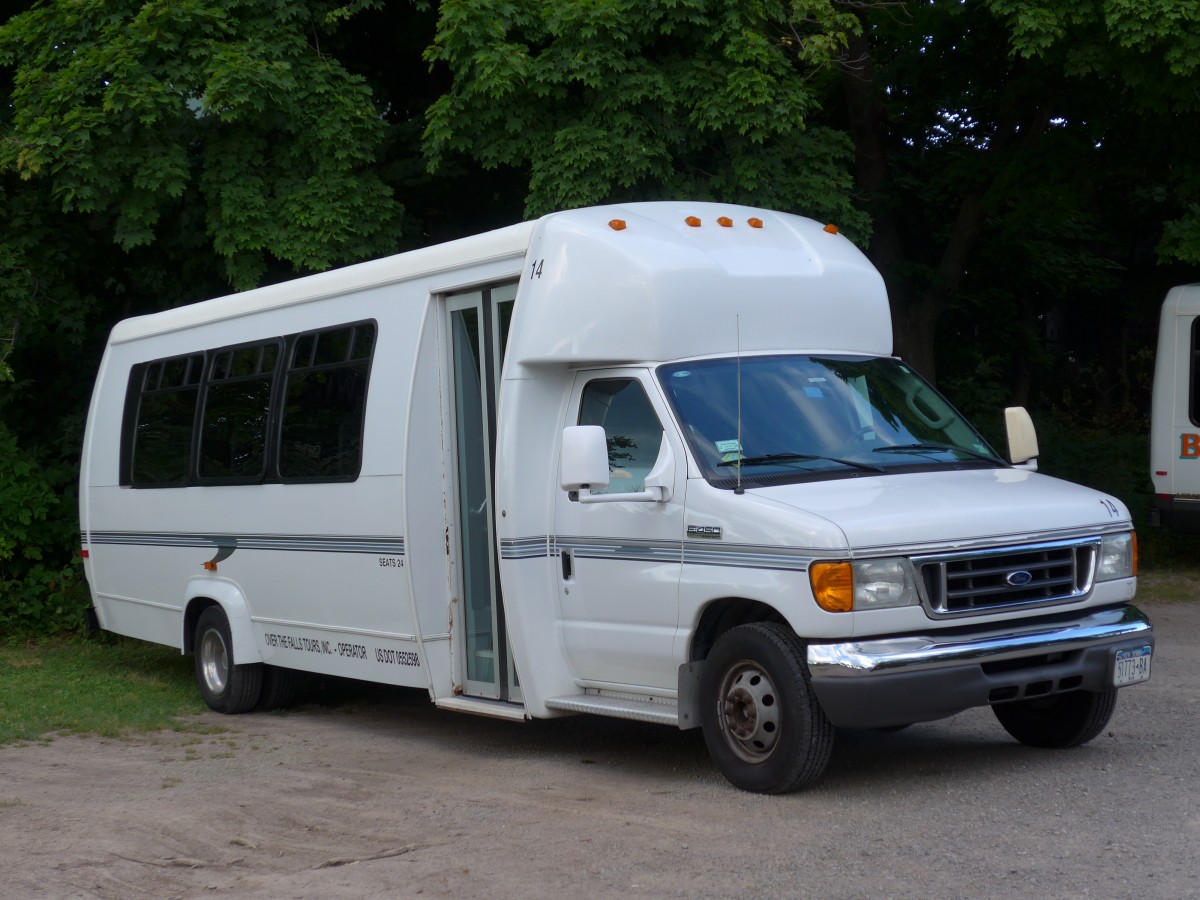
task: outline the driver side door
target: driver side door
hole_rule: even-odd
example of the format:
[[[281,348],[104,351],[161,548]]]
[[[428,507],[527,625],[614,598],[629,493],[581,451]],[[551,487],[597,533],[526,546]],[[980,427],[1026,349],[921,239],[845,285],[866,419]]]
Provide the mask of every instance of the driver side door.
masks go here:
[[[658,457],[661,441],[667,441],[679,464],[685,457],[650,371],[622,369],[584,372],[577,376],[564,425],[599,425],[605,429],[611,481],[605,492],[614,502],[582,503],[564,491],[556,491],[555,534],[563,642],[576,676],[590,685],[637,685],[673,690],[677,687],[677,664],[672,655],[678,623],[678,589],[681,567],[686,466],[676,464],[670,499],[658,502],[631,498],[644,492],[644,481]],[[630,494],[629,502],[618,499],[620,494]]]

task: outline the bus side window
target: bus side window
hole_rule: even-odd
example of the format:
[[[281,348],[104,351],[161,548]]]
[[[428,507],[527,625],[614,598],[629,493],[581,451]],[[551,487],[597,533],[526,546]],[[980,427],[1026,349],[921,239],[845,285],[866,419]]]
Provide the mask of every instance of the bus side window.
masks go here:
[[[287,480],[344,479],[358,477],[361,462],[364,419],[369,370],[375,332],[373,322],[302,336],[296,341],[286,376],[279,451],[279,476]]]
[[[123,435],[121,483],[140,486],[177,485],[186,483],[189,479],[192,438],[201,375],[204,363],[204,354],[192,354],[135,366],[131,377]]]

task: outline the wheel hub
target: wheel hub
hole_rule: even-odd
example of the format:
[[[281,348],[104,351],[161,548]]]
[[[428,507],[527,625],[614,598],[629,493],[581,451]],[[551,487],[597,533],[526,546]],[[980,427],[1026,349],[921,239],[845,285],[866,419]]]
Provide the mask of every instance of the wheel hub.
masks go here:
[[[774,686],[763,670],[753,663],[741,663],[731,668],[725,679],[722,692],[721,714],[727,743],[739,757],[750,762],[760,762],[773,751],[779,736],[779,707]]]
[[[203,636],[199,650],[201,662],[201,670],[207,688],[215,695],[223,694],[228,678],[228,656],[226,647],[221,635],[214,630],[208,630]]]

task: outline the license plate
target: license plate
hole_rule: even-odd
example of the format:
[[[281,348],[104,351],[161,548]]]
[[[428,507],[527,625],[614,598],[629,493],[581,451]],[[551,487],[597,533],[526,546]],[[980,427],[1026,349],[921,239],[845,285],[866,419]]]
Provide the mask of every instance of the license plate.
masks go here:
[[[1117,650],[1116,654],[1113,681],[1113,686],[1118,687],[1142,682],[1150,680],[1151,668],[1152,646],[1147,645],[1137,648]]]

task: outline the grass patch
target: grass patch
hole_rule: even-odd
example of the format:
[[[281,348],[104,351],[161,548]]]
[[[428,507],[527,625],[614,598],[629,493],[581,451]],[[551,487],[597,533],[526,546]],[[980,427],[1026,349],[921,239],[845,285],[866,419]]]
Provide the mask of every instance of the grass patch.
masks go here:
[[[121,637],[110,641],[74,641],[49,643],[28,647],[0,647],[0,744],[21,740],[37,740],[48,734],[95,734],[118,737],[131,732],[187,728],[176,717],[202,712],[206,708],[195,685],[191,658],[179,655],[178,650]]]
[[[1134,603],[1185,603],[1200,600],[1200,570],[1141,570],[1138,579],[1138,592]]]

